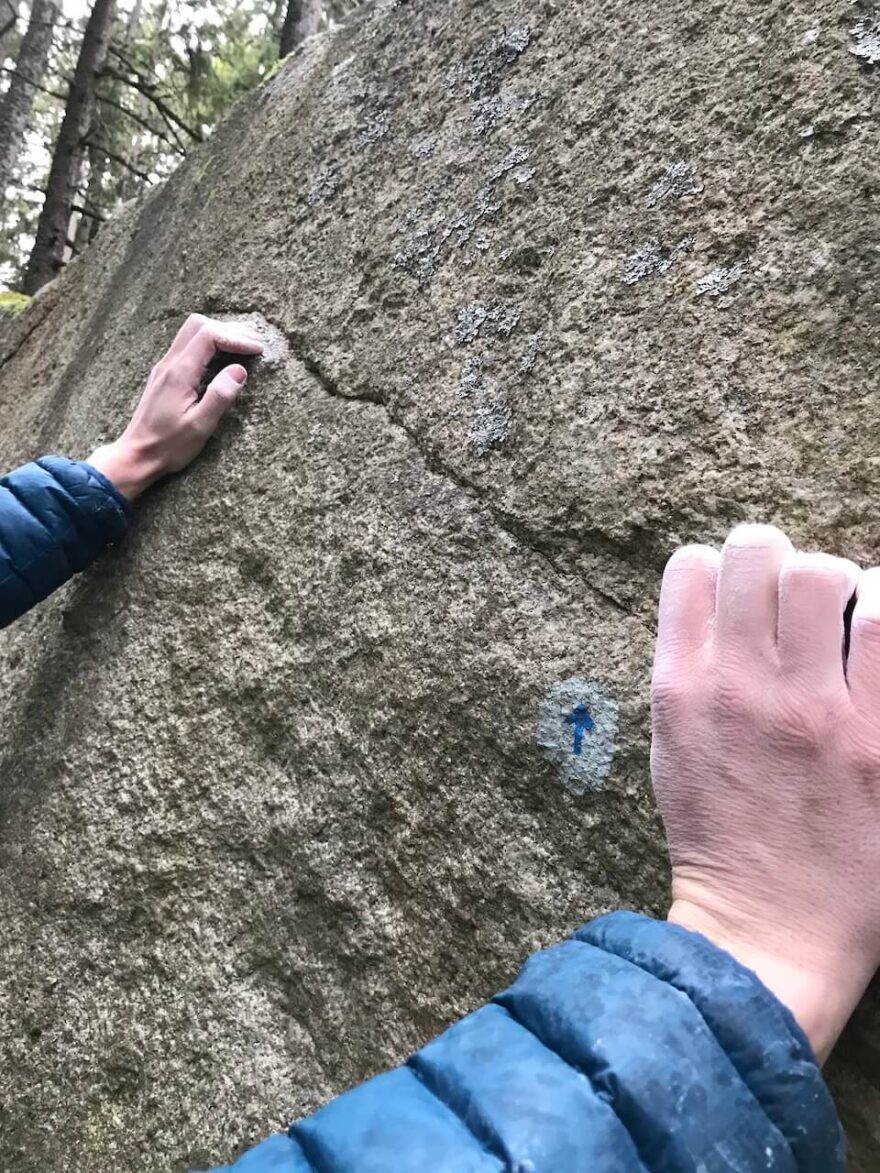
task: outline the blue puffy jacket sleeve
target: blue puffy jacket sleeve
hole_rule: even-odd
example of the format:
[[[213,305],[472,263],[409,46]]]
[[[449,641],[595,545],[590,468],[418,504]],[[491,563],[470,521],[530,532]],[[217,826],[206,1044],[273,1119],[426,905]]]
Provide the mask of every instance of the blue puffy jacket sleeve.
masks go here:
[[[0,627],[5,627],[93,562],[106,545],[119,539],[127,529],[128,508],[125,499],[100,471],[87,464],[52,455],[23,466],[0,479]]]
[[[846,1149],[837,1115],[809,1042],[787,1009],[744,967],[696,933],[630,913],[614,913],[586,925],[568,941],[532,956],[511,988],[428,1044],[404,1065],[351,1090],[280,1135],[263,1142],[227,1169],[242,1173],[707,1173],[844,1173]]]

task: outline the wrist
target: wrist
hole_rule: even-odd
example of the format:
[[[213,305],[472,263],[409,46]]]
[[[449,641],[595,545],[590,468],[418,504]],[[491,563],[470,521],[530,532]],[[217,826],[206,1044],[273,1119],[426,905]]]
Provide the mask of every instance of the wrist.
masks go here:
[[[114,442],[99,448],[88,458],[88,462],[106,476],[126,499],[131,501],[139,496],[162,475],[163,470],[160,462],[145,449],[123,437]]]
[[[670,922],[701,934],[757,975],[761,982],[789,1009],[809,1040],[820,1063],[824,1064],[873,975],[873,967],[847,950],[837,951],[832,944],[820,952],[813,948],[801,949],[798,941],[786,938],[785,928],[756,934],[742,929],[726,914],[685,899],[675,899],[667,917]]]

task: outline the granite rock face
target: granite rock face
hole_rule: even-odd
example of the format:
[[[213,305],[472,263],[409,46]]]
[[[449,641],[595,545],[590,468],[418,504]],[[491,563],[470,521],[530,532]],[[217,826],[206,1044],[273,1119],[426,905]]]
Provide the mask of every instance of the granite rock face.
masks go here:
[[[682,540],[719,541],[734,522],[761,518],[783,525],[798,543],[878,562],[880,265],[875,132],[880,80],[868,46],[875,13],[841,1],[526,3],[522,0],[415,0],[367,7],[342,31],[310,41],[141,207],[129,209],[0,338],[0,463],[9,467],[48,450],[82,457],[123,424],[149,369],[188,310],[258,317],[276,343],[223,432],[191,472],[157,487],[138,508],[130,537],[91,571],[0,638],[0,1168],[20,1173],[184,1170],[218,1161],[404,1055],[509,980],[524,956],[612,906],[663,911],[668,873],[648,779],[647,687],[658,577],[667,554]],[[830,1068],[859,1171],[880,1169],[880,1020],[869,995]],[[604,704],[602,753],[589,754],[591,696]]]

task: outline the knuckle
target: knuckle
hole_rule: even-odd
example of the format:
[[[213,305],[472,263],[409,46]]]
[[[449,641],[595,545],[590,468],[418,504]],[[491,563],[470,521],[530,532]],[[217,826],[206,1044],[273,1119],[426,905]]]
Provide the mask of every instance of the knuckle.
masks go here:
[[[212,429],[203,416],[197,413],[191,413],[186,417],[182,426],[183,438],[191,443],[201,441],[211,434]]]
[[[720,725],[733,722],[740,723],[752,718],[754,710],[754,701],[752,691],[747,680],[741,678],[740,673],[715,672],[705,686],[704,702],[711,717]]]
[[[666,715],[675,713],[688,705],[691,693],[686,677],[681,673],[662,671],[655,669],[651,683],[650,696],[652,710],[656,716],[662,717]]]
[[[802,759],[814,759],[822,756],[833,732],[831,713],[837,708],[830,700],[826,703],[812,694],[808,704],[797,699],[785,698],[777,704],[769,715],[769,724],[779,747],[786,755]]]
[[[870,733],[860,733],[849,737],[846,752],[846,760],[849,770],[874,794],[880,779],[880,738]]]
[[[214,402],[223,413],[231,406],[235,399],[235,394],[231,391],[225,383],[218,385],[213,385],[211,389]]]

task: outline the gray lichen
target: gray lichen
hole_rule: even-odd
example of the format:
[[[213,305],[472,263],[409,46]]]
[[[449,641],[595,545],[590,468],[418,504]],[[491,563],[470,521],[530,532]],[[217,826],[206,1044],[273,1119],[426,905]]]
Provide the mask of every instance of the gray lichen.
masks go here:
[[[338,170],[335,165],[331,165],[321,170],[314,178],[306,198],[309,205],[314,206],[331,200],[338,191],[340,184]]]
[[[478,455],[483,455],[506,440],[510,431],[512,420],[512,413],[509,405],[502,401],[480,404],[474,411],[468,434],[468,444]]]
[[[430,157],[435,153],[437,144],[435,136],[428,136],[418,139],[414,139],[410,144],[410,150],[413,155],[421,159],[426,159]]]
[[[381,112],[366,123],[358,132],[358,144],[362,147],[373,145],[387,136],[390,126],[389,117],[386,112]]]
[[[689,236],[683,238],[670,249],[665,250],[657,240],[650,240],[641,245],[625,260],[621,279],[626,284],[634,284],[651,277],[666,273],[679,257],[691,251],[695,242],[695,237]]]
[[[393,261],[394,265],[415,278],[422,284],[428,282],[433,274],[440,257],[440,247],[433,228],[424,224],[414,224],[408,217],[408,222],[397,229],[402,232],[408,232],[404,245],[395,255]],[[412,213],[410,217],[415,217],[419,213]]]
[[[471,305],[463,307],[458,310],[454,334],[456,344],[461,345],[470,343],[478,337],[483,325],[488,317],[489,311],[487,305],[476,303]]]
[[[669,198],[680,198],[687,195],[698,194],[704,190],[703,185],[696,176],[692,165],[686,161],[680,160],[669,164],[664,173],[656,182],[646,198],[647,207],[653,207]]]
[[[850,48],[850,52],[866,64],[872,66],[880,64],[880,11],[876,10],[869,15],[865,15],[850,31],[855,43]]]
[[[542,332],[537,332],[529,338],[527,349],[521,357],[519,363],[519,370],[525,374],[528,374],[532,372],[537,362],[538,358],[543,352],[544,336]]]
[[[447,84],[450,89],[460,89],[475,98],[495,94],[499,89],[501,75],[531,44],[531,30],[527,25],[501,30],[467,62],[452,69],[447,76]]]
[[[459,393],[462,398],[469,398],[483,388],[483,358],[476,356],[471,356],[466,361],[463,367],[459,383]]]
[[[495,303],[490,313],[489,319],[498,335],[508,338],[519,323],[522,314],[517,307],[500,303]]]
[[[481,223],[494,217],[500,209],[500,205],[494,202],[490,188],[479,189],[471,206],[448,213],[439,211],[428,217],[421,207],[412,211],[396,224],[396,231],[405,237],[404,244],[393,257],[393,264],[424,284],[430,280],[445,252],[454,246],[462,247],[470,241]],[[488,238],[482,233],[475,242],[475,247],[482,252],[489,247]]]
[[[475,100],[470,107],[471,117],[478,134],[485,134],[495,129],[498,123],[506,117],[509,108],[504,98],[499,94],[492,94]]]
[[[498,301],[487,303],[475,303],[458,309],[453,336],[456,345],[466,345],[476,340],[487,323],[498,337],[508,338],[519,323],[521,314],[518,308],[512,305]]]
[[[717,297],[726,292],[741,279],[745,271],[745,265],[740,262],[728,267],[722,266],[716,267],[695,282],[697,295]]]
[[[471,356],[464,363],[458,385],[459,396],[471,404],[467,445],[480,456],[504,442],[509,434],[512,421],[512,410],[493,381],[486,377],[483,356]]]
[[[530,157],[530,150],[524,146],[518,145],[510,148],[502,160],[497,163],[490,174],[493,181],[499,179],[516,167],[527,162]]]
[[[480,135],[488,134],[495,130],[500,123],[529,109],[541,97],[537,90],[525,95],[521,94],[505,95],[501,93],[492,93],[476,99],[471,103],[470,114],[476,133]]]
[[[619,716],[619,704],[595,681],[576,676],[552,685],[539,706],[536,740],[544,758],[558,768],[560,783],[576,795],[603,789],[615,755]]]

